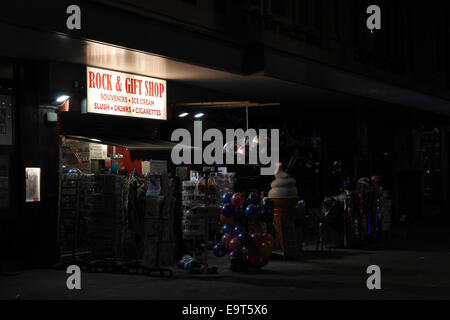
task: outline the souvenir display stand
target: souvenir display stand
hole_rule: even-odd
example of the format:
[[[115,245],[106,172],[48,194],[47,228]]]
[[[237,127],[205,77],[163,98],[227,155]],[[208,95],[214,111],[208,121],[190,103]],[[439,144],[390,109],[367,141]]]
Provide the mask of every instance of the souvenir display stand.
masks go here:
[[[156,273],[162,276],[172,276],[173,272],[165,267],[173,264],[174,241],[173,228],[173,221],[175,198],[169,194],[167,174],[141,176],[137,171],[133,171],[128,178],[111,174],[63,174],[61,178],[62,183],[60,209],[59,241],[62,254],[59,266],[76,263],[86,270],[96,272],[109,272],[138,273],[151,275]]]

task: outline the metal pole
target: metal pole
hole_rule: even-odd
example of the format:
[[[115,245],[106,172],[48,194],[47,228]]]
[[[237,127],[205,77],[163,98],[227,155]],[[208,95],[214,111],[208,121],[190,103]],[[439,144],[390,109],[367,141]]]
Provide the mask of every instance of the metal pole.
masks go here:
[[[248,113],[248,106],[246,106],[246,130],[250,129],[249,128],[249,124]]]

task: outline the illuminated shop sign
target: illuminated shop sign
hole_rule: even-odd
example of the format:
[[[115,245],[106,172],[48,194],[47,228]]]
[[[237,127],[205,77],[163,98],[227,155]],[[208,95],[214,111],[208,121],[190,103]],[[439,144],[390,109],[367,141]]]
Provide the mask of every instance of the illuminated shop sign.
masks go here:
[[[166,81],[158,79],[119,72],[96,68],[91,67],[87,67],[87,113],[94,113],[110,115],[145,118],[163,120],[167,120],[167,113],[166,96],[167,94]]]

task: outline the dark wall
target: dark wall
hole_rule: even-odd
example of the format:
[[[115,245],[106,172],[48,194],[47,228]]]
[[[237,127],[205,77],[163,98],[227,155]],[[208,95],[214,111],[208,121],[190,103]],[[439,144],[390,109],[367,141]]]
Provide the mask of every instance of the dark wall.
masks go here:
[[[17,214],[17,232],[14,236],[17,241],[18,249],[17,253],[27,266],[42,266],[56,262],[57,254],[56,240],[58,187],[57,168],[57,141],[55,124],[47,122],[46,113],[51,110],[39,109],[39,102],[42,88],[47,85],[47,70],[42,63],[31,61],[20,61],[15,74],[18,87],[16,95],[17,103],[17,119],[18,135],[17,144],[19,156],[17,160],[18,166],[15,178],[19,181],[18,190],[14,200],[20,205]],[[41,201],[36,203],[25,203],[25,170],[26,166],[37,166],[41,168]]]

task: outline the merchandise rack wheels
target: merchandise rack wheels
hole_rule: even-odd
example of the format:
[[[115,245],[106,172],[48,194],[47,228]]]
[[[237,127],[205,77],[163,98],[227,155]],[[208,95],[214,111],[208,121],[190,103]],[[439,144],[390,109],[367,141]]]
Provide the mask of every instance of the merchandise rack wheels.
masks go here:
[[[172,278],[173,276],[173,271],[170,269],[158,267],[148,267],[141,264],[140,261],[128,261],[130,262],[123,263],[119,268],[120,272],[123,274],[140,274],[149,276],[153,276],[156,274],[155,273],[162,277],[167,278]]]
[[[111,273],[116,271],[117,269],[117,263],[115,259],[113,258],[104,258],[106,259],[93,260],[87,263],[82,264],[81,267],[84,270],[95,273],[106,272],[107,272]]]

